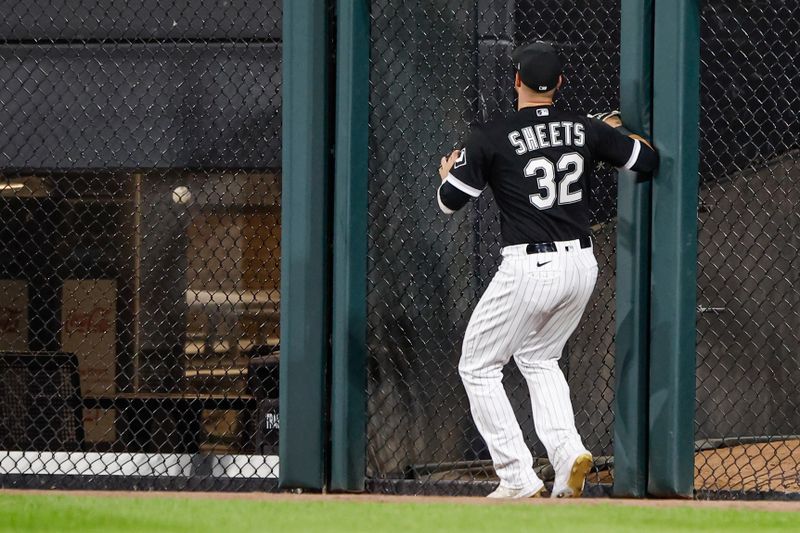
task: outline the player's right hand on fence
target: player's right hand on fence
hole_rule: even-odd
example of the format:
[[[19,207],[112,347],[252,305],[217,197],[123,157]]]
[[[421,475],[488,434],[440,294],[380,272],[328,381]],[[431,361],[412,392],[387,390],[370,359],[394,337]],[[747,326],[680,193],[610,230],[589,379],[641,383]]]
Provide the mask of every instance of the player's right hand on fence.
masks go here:
[[[440,161],[439,174],[441,179],[445,180],[459,156],[460,154],[460,150],[454,150],[447,156],[443,156]]]

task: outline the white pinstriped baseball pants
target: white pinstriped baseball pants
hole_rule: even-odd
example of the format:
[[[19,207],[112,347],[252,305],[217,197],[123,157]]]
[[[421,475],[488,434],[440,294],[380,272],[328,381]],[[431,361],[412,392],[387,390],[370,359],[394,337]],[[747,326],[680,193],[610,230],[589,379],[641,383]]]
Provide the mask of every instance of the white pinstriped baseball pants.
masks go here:
[[[505,247],[502,252],[503,259],[498,271],[471,316],[463,343],[459,371],[467,393],[474,422],[486,443],[502,486],[510,488],[525,488],[543,485],[532,469],[533,460],[502,384],[502,370],[512,356],[525,379],[529,389],[536,432],[555,468],[563,468],[570,457],[585,450],[575,425],[568,384],[557,363],[566,343],[577,326],[592,293],[597,277],[597,264],[591,248],[581,249],[578,240],[556,242],[557,251],[527,255],[525,245]]]

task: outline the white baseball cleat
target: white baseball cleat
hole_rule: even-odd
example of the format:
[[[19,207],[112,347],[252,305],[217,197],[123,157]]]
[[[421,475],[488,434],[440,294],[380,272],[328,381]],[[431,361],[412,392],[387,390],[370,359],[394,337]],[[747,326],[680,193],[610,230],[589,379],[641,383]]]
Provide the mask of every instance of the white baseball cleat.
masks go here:
[[[487,496],[487,498],[498,499],[519,499],[539,497],[544,489],[544,485],[537,487],[530,487],[519,489],[513,489],[501,486],[499,486]]]
[[[591,470],[593,463],[592,455],[588,451],[584,451],[573,457],[568,463],[569,469],[557,472],[551,496],[551,498],[577,498],[581,496],[587,474]]]

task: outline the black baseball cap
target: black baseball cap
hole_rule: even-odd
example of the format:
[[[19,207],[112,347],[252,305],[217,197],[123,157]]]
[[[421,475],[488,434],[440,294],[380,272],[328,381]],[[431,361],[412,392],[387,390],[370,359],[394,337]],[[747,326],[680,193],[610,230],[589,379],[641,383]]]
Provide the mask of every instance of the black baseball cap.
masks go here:
[[[511,57],[515,67],[518,72],[523,83],[532,89],[539,92],[548,92],[556,87],[563,68],[563,63],[553,45],[540,41],[517,47],[513,52]]]

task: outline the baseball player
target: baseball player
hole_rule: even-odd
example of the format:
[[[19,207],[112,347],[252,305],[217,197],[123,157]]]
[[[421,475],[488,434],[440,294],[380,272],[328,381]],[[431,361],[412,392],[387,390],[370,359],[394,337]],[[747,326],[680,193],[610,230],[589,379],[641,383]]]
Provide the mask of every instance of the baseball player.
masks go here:
[[[592,293],[598,271],[590,235],[589,186],[596,161],[648,174],[657,168],[657,154],[645,140],[624,130],[616,111],[588,117],[554,107],[553,98],[563,82],[562,61],[553,47],[540,41],[516,49],[511,57],[516,68],[515,85],[518,96],[518,111],[501,119],[473,127],[464,147],[442,158],[437,199],[441,211],[451,215],[490,186],[501,213],[502,263],[471,316],[462,345],[459,372],[468,396],[473,419],[489,450],[500,482],[489,498],[523,498],[541,495],[544,485],[532,469],[533,461],[501,381],[503,368],[513,356],[529,388],[536,431],[557,474],[550,497],[579,497],[593,460],[576,429],[567,381],[557,364],[566,342],[577,326]]]

